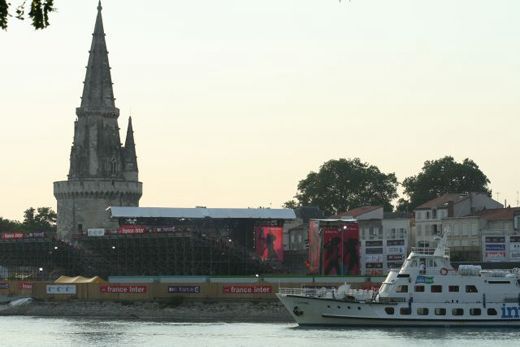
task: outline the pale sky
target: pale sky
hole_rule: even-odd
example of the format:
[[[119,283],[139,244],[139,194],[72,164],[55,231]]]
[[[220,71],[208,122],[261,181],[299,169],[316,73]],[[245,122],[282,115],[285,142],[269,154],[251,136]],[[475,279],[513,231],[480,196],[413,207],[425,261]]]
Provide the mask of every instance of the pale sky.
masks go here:
[[[140,206],[187,207],[202,205],[209,207],[277,207],[294,196],[298,182],[328,159],[359,157],[386,172],[395,172],[399,180],[418,173],[424,161],[451,155],[458,161],[468,157],[476,161],[490,179],[495,198],[516,205],[519,182],[520,117],[520,0],[356,0],[339,2],[335,0],[153,0],[104,0],[103,16],[117,106],[122,111],[119,120],[123,142],[128,115],[133,117],[141,181],[145,184]],[[0,217],[21,220],[23,210],[31,206],[56,206],[51,182],[67,178],[75,115],[80,99],[98,0],[55,1],[58,12],[51,15],[49,29],[36,32],[25,22],[11,20],[8,32],[0,31]]]

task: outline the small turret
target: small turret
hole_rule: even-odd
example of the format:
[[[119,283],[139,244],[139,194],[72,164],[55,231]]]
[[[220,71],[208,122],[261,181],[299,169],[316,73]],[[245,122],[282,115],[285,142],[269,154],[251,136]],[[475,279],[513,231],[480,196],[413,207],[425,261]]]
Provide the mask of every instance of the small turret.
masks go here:
[[[125,143],[123,150],[123,154],[124,170],[123,174],[126,180],[138,181],[138,172],[137,159],[134,139],[133,132],[132,119],[133,118],[129,117],[127,132]]]

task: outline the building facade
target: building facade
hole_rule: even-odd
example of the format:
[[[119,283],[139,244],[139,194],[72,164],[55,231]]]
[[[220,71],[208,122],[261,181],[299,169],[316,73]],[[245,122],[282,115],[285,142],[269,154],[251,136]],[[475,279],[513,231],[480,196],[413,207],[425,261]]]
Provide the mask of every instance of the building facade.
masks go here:
[[[407,256],[409,243],[410,229],[410,219],[408,216],[391,213],[385,213],[382,206],[365,206],[339,214],[343,218],[353,218],[359,222],[360,238],[361,272],[362,274],[379,276],[388,273],[389,269],[400,268]]]
[[[487,209],[470,216],[447,218],[442,222],[442,229],[450,232],[448,239],[448,244],[453,260],[466,261],[480,261],[484,262],[497,261],[520,261],[520,233],[515,227],[515,218],[520,211],[520,208],[510,208]]]
[[[431,200],[421,205],[414,209],[414,226],[411,239],[412,244],[418,247],[435,247],[435,238],[442,236],[442,221],[447,218],[461,217],[470,216],[482,210],[502,208],[503,205],[489,197],[486,193],[473,193],[467,193],[445,194],[437,198]]]
[[[142,193],[142,183],[138,181],[138,167],[131,118],[128,123],[125,145],[121,144],[118,125],[119,109],[115,106],[115,102],[101,11],[101,4],[99,4],[86,73],[80,107],[76,109],[77,118],[74,124],[74,138],[70,156],[70,167],[67,181],[54,182],[54,194],[57,200],[57,226],[59,238],[69,239],[92,228],[107,228],[116,227],[106,211],[109,206],[137,206]]]

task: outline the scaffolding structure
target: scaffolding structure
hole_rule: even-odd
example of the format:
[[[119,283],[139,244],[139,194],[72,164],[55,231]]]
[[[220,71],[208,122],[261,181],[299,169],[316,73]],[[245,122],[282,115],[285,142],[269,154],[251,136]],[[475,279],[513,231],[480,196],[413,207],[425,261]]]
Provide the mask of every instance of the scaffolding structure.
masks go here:
[[[39,239],[5,240],[0,240],[0,274],[3,279],[24,280],[43,280],[65,274],[69,275],[80,271],[83,267],[81,258],[78,249],[69,244],[62,241],[51,238],[43,238]]]
[[[152,221],[148,220],[151,232],[139,234],[119,234],[116,230],[97,237],[89,236],[85,234],[68,243],[53,238],[9,240],[0,241],[0,267],[8,269],[10,278],[53,279],[63,275],[101,276],[106,278],[111,275],[118,276],[197,275],[251,275],[281,272],[285,271],[282,264],[270,261],[263,261],[256,255],[254,247],[254,228],[256,220],[202,220]],[[157,230],[170,230],[170,232],[157,232]]]

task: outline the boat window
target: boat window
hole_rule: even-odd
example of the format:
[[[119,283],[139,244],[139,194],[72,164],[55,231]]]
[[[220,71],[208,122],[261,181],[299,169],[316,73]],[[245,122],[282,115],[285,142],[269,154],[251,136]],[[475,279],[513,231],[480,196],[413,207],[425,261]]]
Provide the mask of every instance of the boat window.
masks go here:
[[[449,288],[449,292],[459,292],[459,286],[454,285],[450,285]]]
[[[446,309],[444,308],[435,308],[435,315],[442,315],[442,316],[446,315]]]
[[[497,313],[496,309],[492,308],[488,308],[487,310],[487,314],[491,316],[496,316],[497,314]]]
[[[417,260],[413,260],[411,264],[411,267],[417,267]]]
[[[424,285],[416,285],[415,288],[415,292],[424,292],[425,290],[425,289]]]
[[[431,292],[434,293],[441,293],[442,291],[442,286],[440,285],[432,285],[431,288]]]
[[[456,308],[452,309],[452,315],[455,316],[462,316],[464,314],[464,310],[461,308]]]
[[[390,315],[393,315],[394,313],[394,308],[392,307],[386,307],[385,310],[386,313]]]
[[[487,282],[490,284],[511,284],[511,282],[509,281],[493,281],[491,280]]]
[[[396,287],[395,292],[398,293],[407,293],[408,291],[408,286],[406,285],[400,285]]]
[[[479,316],[481,315],[481,309],[479,308],[471,308],[470,311],[470,315]]]
[[[410,308],[406,307],[402,307],[401,309],[400,307],[400,314],[403,315],[410,315],[411,313],[411,312]]]
[[[404,278],[402,277],[407,278],[411,276],[408,274],[398,274],[397,277],[400,278]]]
[[[477,286],[471,285],[466,285],[466,293],[477,293],[478,291],[476,287]]]
[[[420,315],[428,315],[429,311],[428,308],[417,308],[417,314]]]

